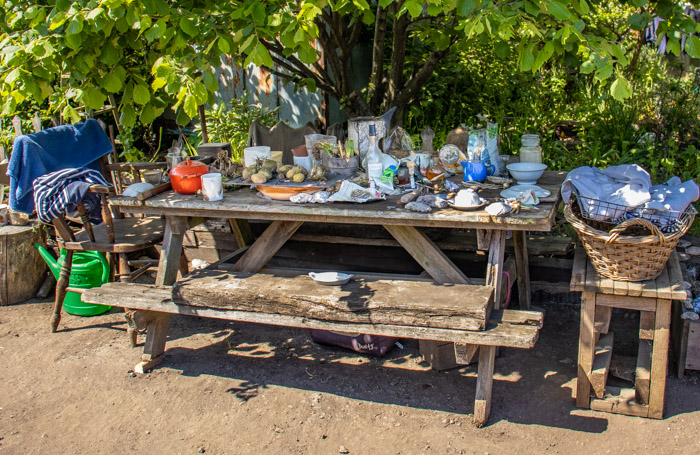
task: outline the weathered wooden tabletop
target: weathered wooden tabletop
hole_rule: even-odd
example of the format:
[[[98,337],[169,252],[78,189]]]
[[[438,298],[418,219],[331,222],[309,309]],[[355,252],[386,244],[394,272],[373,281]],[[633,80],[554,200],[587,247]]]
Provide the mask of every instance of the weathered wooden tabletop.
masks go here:
[[[566,172],[546,171],[537,185],[550,191],[551,195],[542,199],[536,210],[521,210],[520,213],[499,217],[490,216],[485,210],[463,211],[452,209],[435,210],[431,213],[418,213],[397,208],[398,196],[390,196],[387,200],[362,204],[341,203],[319,204],[296,204],[286,201],[274,201],[257,196],[256,192],[246,188],[225,192],[223,201],[211,202],[203,201],[201,196],[179,194],[171,190],[143,201],[125,197],[110,198],[111,205],[119,206],[122,212],[155,215],[217,217],[243,219],[323,222],[376,225],[401,225],[423,227],[468,228],[496,230],[551,231],[560,199],[560,187],[565,177]],[[500,190],[481,190],[480,195],[486,198],[498,198]]]

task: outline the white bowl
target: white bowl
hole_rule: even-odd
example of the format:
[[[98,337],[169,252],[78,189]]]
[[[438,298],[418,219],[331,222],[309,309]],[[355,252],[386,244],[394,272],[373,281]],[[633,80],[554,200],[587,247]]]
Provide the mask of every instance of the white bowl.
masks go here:
[[[345,284],[355,275],[339,272],[324,272],[320,273],[310,272],[309,275],[316,283],[323,285],[336,285]]]
[[[506,166],[512,177],[515,178],[518,184],[535,184],[547,168],[547,165],[538,163],[524,162],[513,163]]]

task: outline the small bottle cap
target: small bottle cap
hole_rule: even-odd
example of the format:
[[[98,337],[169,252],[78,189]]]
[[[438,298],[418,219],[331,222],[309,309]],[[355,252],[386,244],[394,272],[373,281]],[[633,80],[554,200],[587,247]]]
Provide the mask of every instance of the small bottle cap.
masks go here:
[[[369,127],[369,135],[372,136],[376,136],[376,131],[375,126],[374,124],[370,124]]]

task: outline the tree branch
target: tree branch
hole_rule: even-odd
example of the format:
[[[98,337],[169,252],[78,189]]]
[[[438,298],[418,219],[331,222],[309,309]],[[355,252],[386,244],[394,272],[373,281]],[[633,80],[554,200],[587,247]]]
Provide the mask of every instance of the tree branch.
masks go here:
[[[381,101],[385,91],[383,80],[384,78],[384,48],[386,35],[387,17],[387,10],[379,5],[377,11],[376,16],[373,46],[372,67],[371,71],[372,79],[372,83],[370,91],[370,108],[373,110]]]
[[[408,15],[404,14],[394,20],[391,63],[387,101],[387,105],[391,105],[393,101],[397,96],[403,84],[403,70],[405,61],[406,45],[408,22]],[[394,14],[399,11],[403,2],[394,4]]]

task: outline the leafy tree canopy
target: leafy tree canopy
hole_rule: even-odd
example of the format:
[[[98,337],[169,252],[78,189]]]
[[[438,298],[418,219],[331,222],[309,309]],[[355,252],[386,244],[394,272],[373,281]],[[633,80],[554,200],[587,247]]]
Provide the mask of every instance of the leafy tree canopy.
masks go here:
[[[0,15],[0,115],[12,115],[24,101],[49,102],[53,110],[75,121],[79,105],[93,110],[102,107],[111,95],[118,99],[121,124],[131,127],[138,119],[147,125],[172,105],[181,125],[197,115],[197,107],[210,101],[218,86],[213,71],[223,54],[235,55],[243,62],[267,67],[312,90],[319,88],[341,101],[351,114],[365,114],[392,106],[406,106],[448,51],[455,46],[468,46],[475,40],[489,40],[500,58],[516,58],[522,71],[536,72],[554,59],[578,66],[582,73],[590,73],[619,100],[631,96],[631,88],[624,70],[634,64],[630,33],[639,35],[655,15],[664,18],[657,35],[668,39],[667,51],[679,55],[684,33],[686,52],[692,57],[700,57],[699,26],[683,13],[682,5],[673,1],[521,0],[512,1],[480,0],[157,0],[4,0]],[[351,55],[362,34],[373,33],[372,78],[365,90],[352,89],[349,76]],[[624,10],[624,36],[607,24],[589,20],[613,5]],[[316,49],[322,48],[324,60]]]

